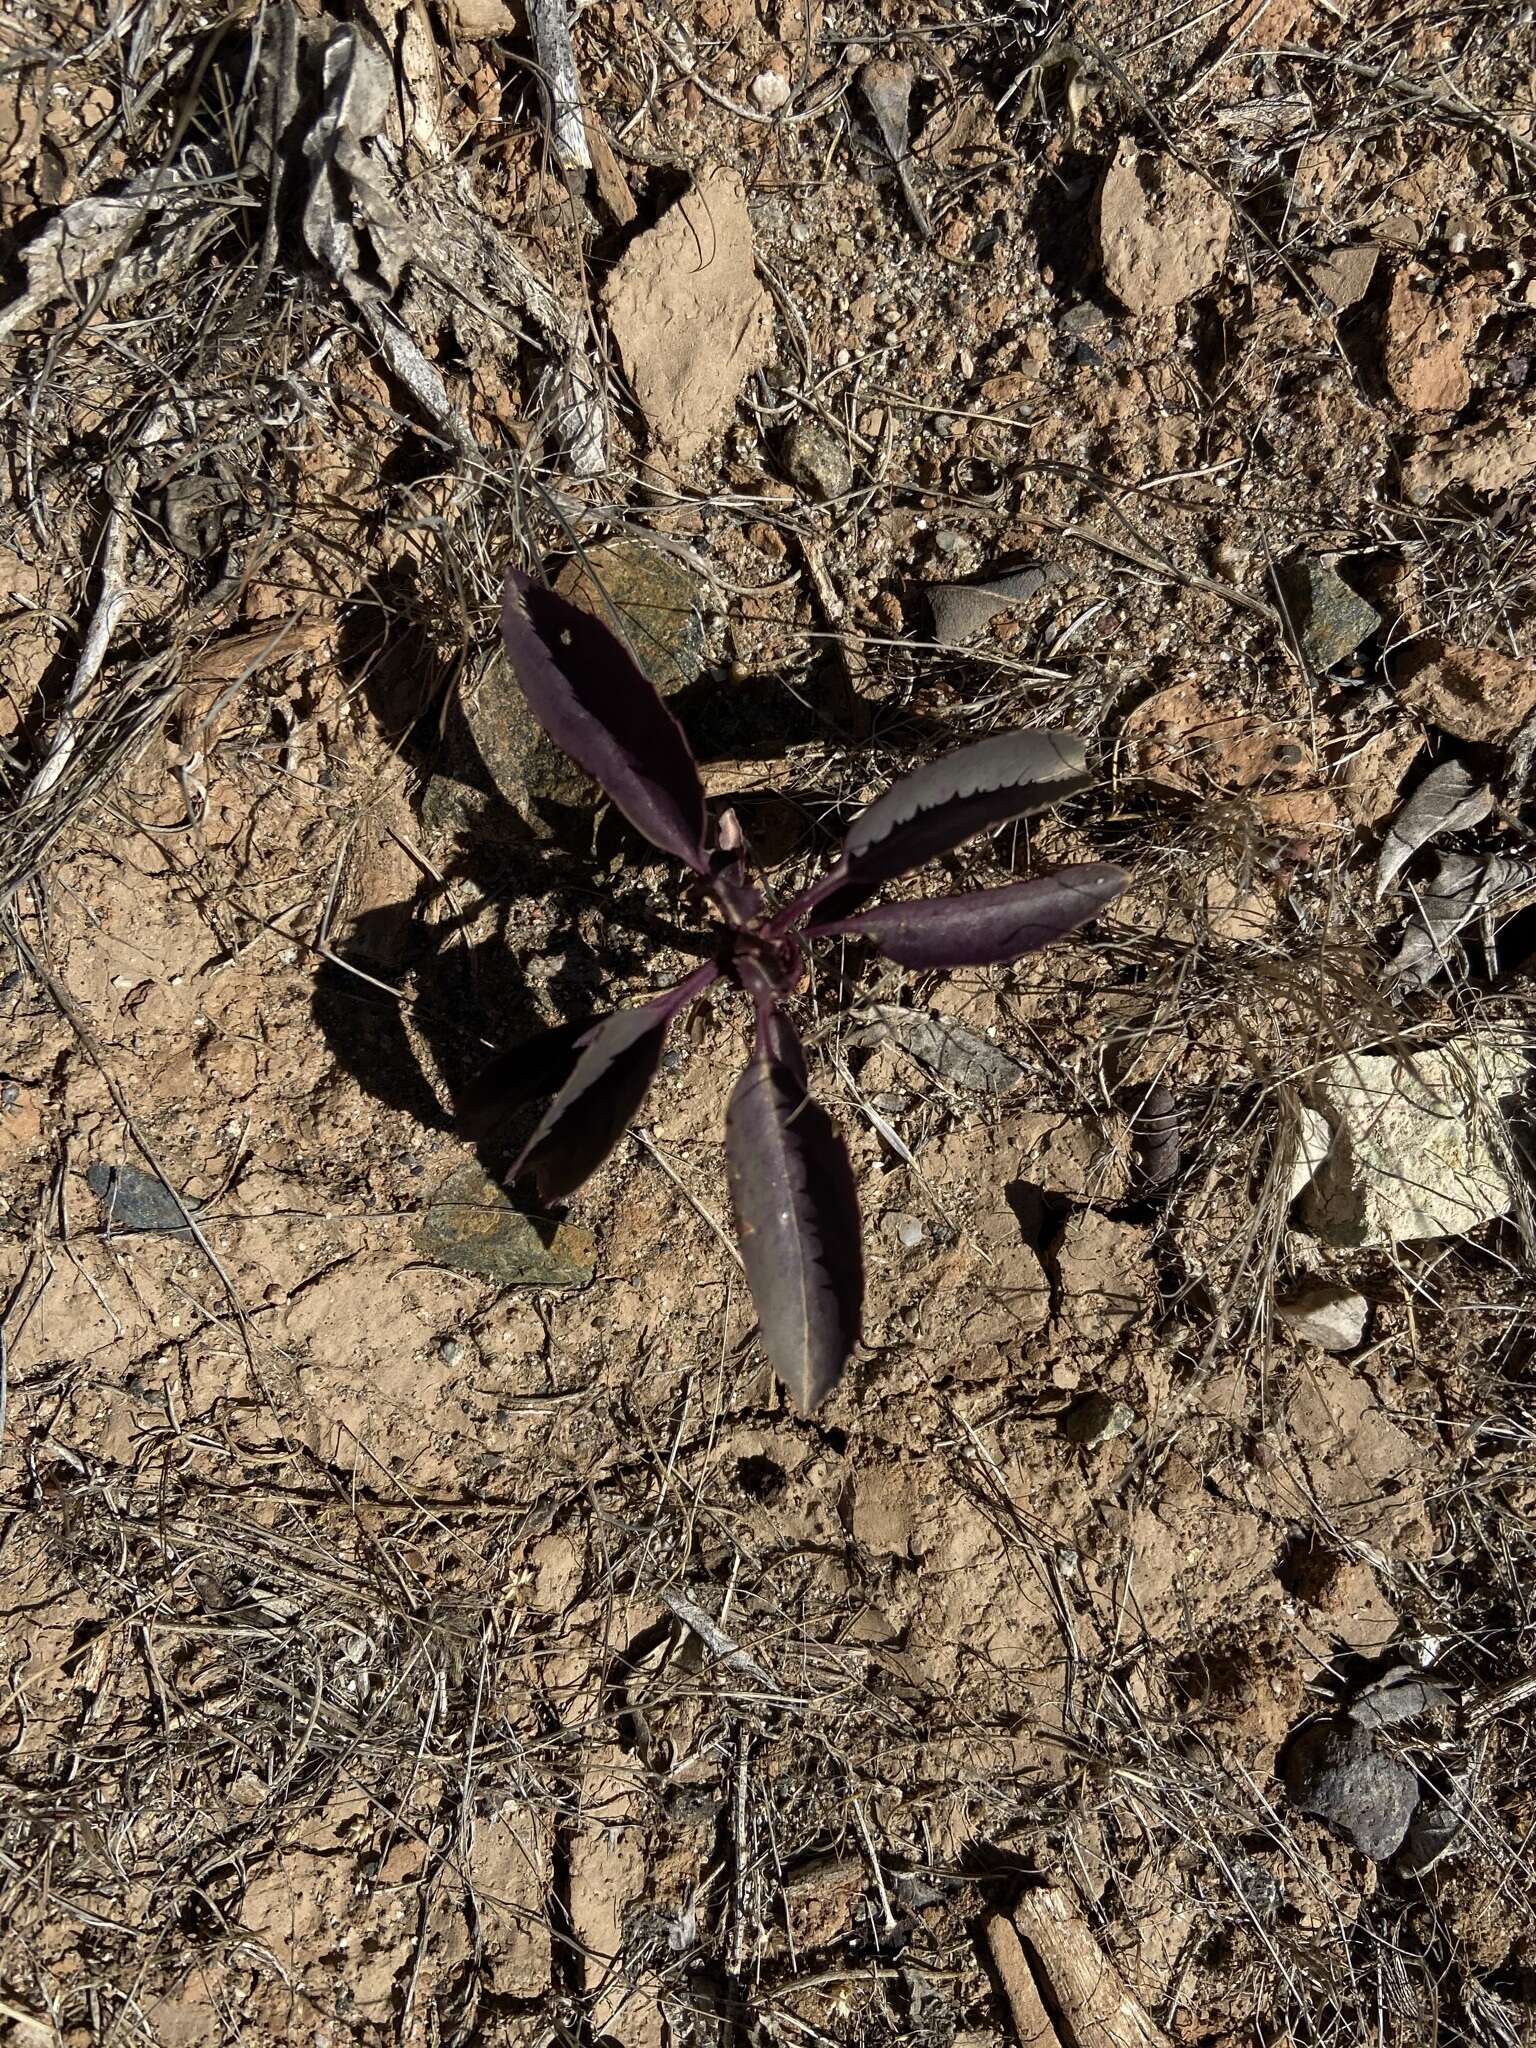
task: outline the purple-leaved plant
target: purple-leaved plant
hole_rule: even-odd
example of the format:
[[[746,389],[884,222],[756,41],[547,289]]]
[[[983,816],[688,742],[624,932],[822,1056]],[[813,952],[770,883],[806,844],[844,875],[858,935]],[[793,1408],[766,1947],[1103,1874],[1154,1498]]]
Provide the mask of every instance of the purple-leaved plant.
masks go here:
[[[800,1409],[813,1411],[834,1387],[859,1334],[862,1288],[861,1231],[851,1164],[831,1118],[809,1095],[803,1047],[783,1007],[804,979],[806,940],[862,937],[902,965],[928,970],[1006,963],[1064,936],[1094,917],[1126,886],[1125,872],[1107,864],[1070,865],[1027,881],[965,894],[865,907],[879,887],[974,836],[1088,787],[1083,747],[1061,731],[1007,731],[956,751],[904,777],[854,819],[835,864],[789,903],[772,907],[747,873],[740,831],[731,813],[710,819],[697,766],[680,726],[614,633],[553,591],[513,573],[506,586],[501,623],[507,654],[534,718],[648,841],[690,869],[720,917],[715,957],[662,995],[588,1023],[544,1034],[519,1078],[558,1088],[509,1176],[531,1173],[545,1202],[566,1198],[600,1165],[638,1111],[658,1067],[670,1023],[695,998],[720,980],[736,985],[753,1005],[753,1051],[725,1113],[727,1168],[739,1242],[767,1356]]]

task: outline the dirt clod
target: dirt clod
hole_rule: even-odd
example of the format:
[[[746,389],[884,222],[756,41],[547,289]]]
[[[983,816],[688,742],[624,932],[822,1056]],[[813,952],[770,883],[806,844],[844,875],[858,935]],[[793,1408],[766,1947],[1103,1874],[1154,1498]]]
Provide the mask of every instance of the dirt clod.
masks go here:
[[[1399,655],[1394,674],[1401,700],[1441,729],[1472,743],[1493,743],[1510,737],[1536,710],[1536,661],[1516,657],[1492,648],[1464,648],[1435,636],[1426,636]]]
[[[1394,273],[1387,307],[1383,365],[1386,381],[1403,406],[1414,413],[1455,413],[1465,406],[1472,392],[1468,353],[1497,301],[1493,280],[1473,278],[1448,285],[1417,265],[1407,264]]]
[[[1220,274],[1232,228],[1231,208],[1208,182],[1169,156],[1143,153],[1130,138],[1123,138],[1104,180],[1099,197],[1099,244],[1106,285],[1133,314],[1170,310],[1209,286]]]
[[[629,246],[604,288],[605,306],[627,375],[659,453],[685,464],[701,454],[724,428],[747,376],[770,360],[773,347],[771,302],[755,271],[752,227],[739,174],[719,168],[703,174],[653,228]]]

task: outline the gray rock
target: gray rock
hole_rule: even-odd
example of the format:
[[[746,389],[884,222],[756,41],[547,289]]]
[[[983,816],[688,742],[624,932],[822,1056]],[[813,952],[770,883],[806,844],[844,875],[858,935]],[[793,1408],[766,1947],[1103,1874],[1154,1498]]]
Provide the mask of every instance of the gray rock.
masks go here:
[[[1132,1428],[1136,1419],[1134,1411],[1125,1403],[1102,1392],[1092,1391],[1082,1396],[1065,1411],[1058,1423],[1059,1433],[1070,1442],[1084,1448],[1095,1448],[1124,1434]]]
[[[783,465],[788,478],[819,499],[830,499],[842,496],[853,488],[854,474],[844,440],[818,419],[810,418],[798,422],[788,430],[783,445]]]
[[[1275,573],[1276,590],[1290,634],[1309,665],[1320,671],[1331,670],[1349,657],[1381,625],[1381,615],[1345,581],[1336,568],[1326,560],[1301,557],[1282,565]]]
[[[1426,1796],[1416,1809],[1403,1846],[1403,1861],[1414,1871],[1423,1872],[1446,1856],[1465,1833],[1471,1816],[1470,1801]]]
[[[944,645],[963,645],[986,629],[999,613],[1036,595],[1048,579],[1044,567],[1030,567],[977,583],[936,583],[928,586],[926,593],[933,621],[935,640]]]
[[[162,1233],[190,1239],[193,1235],[175,1198],[155,1174],[131,1162],[112,1164],[97,1162],[86,1169],[86,1182],[103,1206],[105,1223],[110,1230],[122,1233]],[[195,1215],[203,1204],[183,1195],[184,1210]]]
[[[1299,1288],[1274,1304],[1278,1320],[1302,1341],[1328,1352],[1343,1352],[1355,1349],[1363,1340],[1368,1310],[1366,1299],[1346,1286],[1320,1281]]]
[[[1425,1678],[1410,1665],[1398,1665],[1362,1689],[1352,1700],[1347,1710],[1350,1721],[1369,1731],[1398,1725],[1431,1711],[1448,1708],[1452,1705],[1451,1695],[1440,1686]]]
[[[1314,1234],[1338,1246],[1361,1247],[1460,1235],[1509,1212],[1516,1201],[1502,1123],[1526,1085],[1531,1068],[1523,1047],[1491,1035],[1467,1035],[1438,1051],[1416,1050],[1409,1056],[1348,1054],[1327,1064],[1313,1076],[1313,1093],[1334,1130],[1333,1144],[1301,1198],[1301,1221]]]
[[[1074,340],[1082,340],[1107,325],[1107,316],[1103,309],[1090,301],[1082,301],[1067,309],[1060,317],[1058,324],[1059,331]]]
[[[1379,1862],[1391,1857],[1403,1843],[1420,1798],[1419,1778],[1407,1764],[1377,1748],[1366,1730],[1351,1723],[1328,1721],[1311,1724],[1289,1742],[1283,1760],[1283,1779],[1288,1799],[1302,1812],[1324,1821],[1366,1855]]]
[[[430,1262],[491,1280],[501,1286],[571,1287],[588,1284],[595,1273],[596,1244],[590,1233],[574,1226],[536,1221],[515,1210],[500,1186],[473,1159],[458,1166],[437,1188],[416,1230],[416,1248]]]

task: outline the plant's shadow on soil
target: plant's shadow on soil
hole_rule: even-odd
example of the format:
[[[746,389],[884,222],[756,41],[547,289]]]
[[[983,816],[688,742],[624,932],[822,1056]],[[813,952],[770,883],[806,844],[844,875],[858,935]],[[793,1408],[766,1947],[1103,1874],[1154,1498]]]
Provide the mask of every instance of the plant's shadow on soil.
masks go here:
[[[471,1143],[487,1173],[503,1178],[532,1119],[540,1086],[553,1074],[548,1005],[566,1022],[594,1017],[610,1006],[605,987],[663,946],[703,952],[699,941],[655,912],[640,890],[622,881],[604,895],[603,942],[595,947],[583,937],[575,917],[556,919],[540,951],[544,971],[537,993],[529,983],[516,930],[520,909],[569,896],[594,897],[591,815],[574,812],[550,819],[551,838],[539,839],[496,787],[450,686],[420,685],[431,660],[409,629],[381,656],[377,640],[350,648],[355,679],[377,723],[411,763],[425,792],[449,805],[474,803],[473,825],[452,835],[453,858],[435,876],[424,871],[411,894],[353,917],[316,973],[313,1012],[332,1055],[370,1094],[428,1129],[453,1133]],[[614,851],[626,832],[605,822],[598,835],[598,862]],[[504,1101],[483,1085],[488,1074],[505,1080]]]

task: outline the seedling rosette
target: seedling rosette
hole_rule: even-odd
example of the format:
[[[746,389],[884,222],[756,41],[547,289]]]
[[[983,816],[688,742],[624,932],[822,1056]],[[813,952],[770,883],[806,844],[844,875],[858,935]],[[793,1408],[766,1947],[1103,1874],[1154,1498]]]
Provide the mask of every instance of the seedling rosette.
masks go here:
[[[1010,730],[960,749],[905,776],[856,817],[831,868],[787,904],[772,906],[751,877],[734,817],[710,818],[697,765],[680,726],[613,631],[554,592],[514,572],[506,584],[501,625],[509,661],[534,718],[645,839],[691,871],[719,917],[713,958],[664,994],[581,1025],[558,1027],[512,1057],[534,1063],[556,1092],[513,1166],[510,1179],[532,1174],[544,1202],[568,1198],[606,1158],[642,1106],[675,1017],[716,982],[736,986],[752,1004],[753,1052],[731,1096],[725,1119],[727,1169],[737,1233],[767,1357],[798,1407],[812,1412],[835,1386],[859,1335],[863,1283],[860,1222],[850,1158],[832,1119],[810,1095],[803,1047],[784,1006],[805,979],[806,944],[833,938],[866,940],[898,964],[928,970],[1005,964],[1065,936],[1097,916],[1127,883],[1122,869],[1087,862],[1000,887],[921,900],[870,904],[881,887],[977,836],[1089,787],[1083,745],[1066,731]]]

